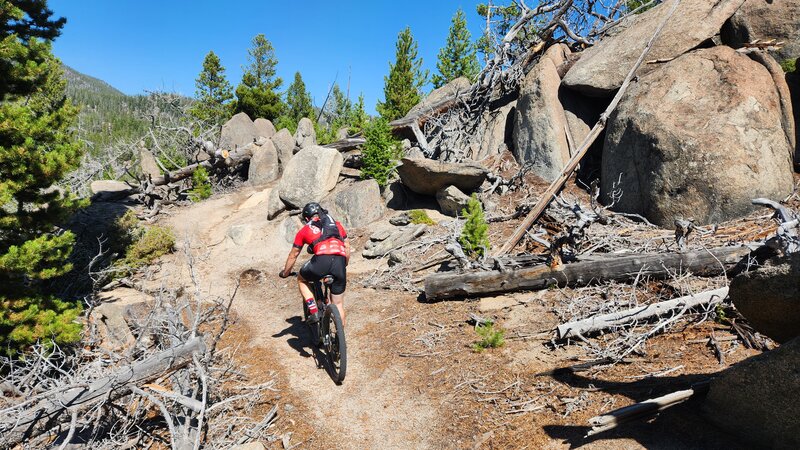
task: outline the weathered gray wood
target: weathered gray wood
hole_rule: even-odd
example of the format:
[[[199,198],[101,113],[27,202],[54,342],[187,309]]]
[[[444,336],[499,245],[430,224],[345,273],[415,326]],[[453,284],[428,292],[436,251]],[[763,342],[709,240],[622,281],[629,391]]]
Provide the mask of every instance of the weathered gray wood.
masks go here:
[[[692,308],[703,305],[711,305],[722,302],[728,296],[728,286],[713,290],[656,303],[613,313],[595,316],[578,321],[562,324],[557,327],[557,338],[562,339],[574,336],[582,336],[610,328],[621,326],[650,318],[667,314],[676,310]]]
[[[543,289],[553,285],[564,286],[582,286],[598,282],[631,280],[639,276],[647,276],[657,278],[666,278],[677,272],[689,272],[699,275],[719,275],[734,267],[745,256],[751,251],[748,247],[736,246],[680,253],[646,254],[626,254],[588,257],[581,261],[562,265],[551,269],[547,264],[510,271],[486,271],[467,273],[442,273],[431,275],[425,279],[425,293],[427,298],[432,300],[471,296],[477,296],[521,290],[532,290]]]
[[[128,394],[130,387],[150,382],[170,372],[186,366],[192,359],[192,353],[205,351],[205,345],[201,337],[196,337],[178,346],[161,352],[133,365],[124,368],[112,374],[81,386],[75,387],[42,399],[19,415],[11,414],[0,419],[0,443],[9,447],[45,432],[56,423],[69,421],[69,415],[63,413],[69,410],[82,410],[95,405],[110,397],[114,398]]]
[[[697,383],[690,389],[675,392],[656,398],[647,400],[612,411],[607,414],[589,419],[589,422],[592,428],[586,435],[589,436],[612,429],[623,423],[639,419],[643,419],[649,417],[658,412],[686,401],[695,396],[703,395],[707,393],[709,388],[709,381]]]
[[[365,144],[366,140],[364,137],[351,137],[327,144],[322,146],[326,148],[331,148],[335,149],[339,151],[347,151],[355,149]]]

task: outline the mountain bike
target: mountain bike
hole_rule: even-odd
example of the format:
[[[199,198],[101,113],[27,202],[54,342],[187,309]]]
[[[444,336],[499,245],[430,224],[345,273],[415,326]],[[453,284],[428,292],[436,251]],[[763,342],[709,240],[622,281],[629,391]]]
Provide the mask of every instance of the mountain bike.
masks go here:
[[[330,376],[338,385],[342,383],[346,374],[347,358],[345,334],[339,309],[330,301],[330,294],[329,287],[334,281],[332,276],[328,275],[319,281],[310,283],[318,309],[322,318],[315,323],[309,323],[308,318],[310,314],[306,305],[303,306],[304,318],[310,327],[314,343],[322,349],[328,360]]]

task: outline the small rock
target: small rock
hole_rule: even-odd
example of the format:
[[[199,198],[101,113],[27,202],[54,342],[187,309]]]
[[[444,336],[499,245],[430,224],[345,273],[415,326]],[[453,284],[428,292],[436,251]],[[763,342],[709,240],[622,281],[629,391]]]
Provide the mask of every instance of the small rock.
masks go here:
[[[370,240],[373,241],[382,241],[388,238],[394,230],[388,228],[384,228],[376,231],[370,236]]]
[[[406,213],[401,213],[389,219],[389,223],[396,226],[402,226],[409,225],[410,223],[410,218],[408,214]]]
[[[404,227],[391,235],[390,237],[383,241],[379,242],[373,247],[364,251],[362,255],[366,258],[371,258],[382,257],[394,249],[413,241],[425,233],[427,227],[423,224],[413,225]]]
[[[456,187],[454,186],[450,186],[440,189],[436,194],[436,198],[443,214],[453,217],[458,217],[461,213],[462,210],[466,208],[470,198]]]
[[[389,253],[388,258],[389,256],[388,262],[390,266],[391,266],[404,263],[407,259],[397,251],[393,251]]]
[[[288,403],[284,405],[284,410],[288,413],[290,413],[295,410],[295,406],[291,404]]]
[[[343,140],[348,138],[349,134],[349,129],[346,127],[342,127],[337,131],[336,135],[336,139],[339,140]]]
[[[232,240],[235,244],[240,246],[244,245],[248,243],[252,237],[253,233],[252,227],[249,225],[234,225],[229,229],[227,234]]]

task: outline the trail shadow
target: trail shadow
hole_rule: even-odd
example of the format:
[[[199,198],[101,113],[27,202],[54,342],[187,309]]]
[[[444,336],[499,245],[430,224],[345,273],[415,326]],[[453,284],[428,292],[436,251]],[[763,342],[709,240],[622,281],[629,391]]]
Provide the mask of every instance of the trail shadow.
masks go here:
[[[745,443],[738,441],[706,420],[701,411],[703,397],[692,399],[657,414],[648,419],[623,423],[616,428],[590,437],[585,437],[591,427],[574,425],[543,425],[544,431],[553,438],[562,440],[572,448],[580,447],[599,440],[632,439],[647,449],[745,449],[751,447]],[[672,377],[662,377],[645,379],[628,382],[617,382],[590,378],[566,371],[559,371],[551,375],[553,379],[573,387],[587,389],[593,388],[611,394],[626,396],[637,402],[661,396],[682,389],[689,389],[693,384],[709,378],[707,374],[691,374]]]
[[[290,325],[276,334],[272,335],[273,338],[280,338],[288,335],[292,336],[286,342],[304,358],[313,357],[318,360],[316,356],[316,346],[314,345],[311,331],[304,321],[302,317],[298,316],[294,316],[285,320]]]

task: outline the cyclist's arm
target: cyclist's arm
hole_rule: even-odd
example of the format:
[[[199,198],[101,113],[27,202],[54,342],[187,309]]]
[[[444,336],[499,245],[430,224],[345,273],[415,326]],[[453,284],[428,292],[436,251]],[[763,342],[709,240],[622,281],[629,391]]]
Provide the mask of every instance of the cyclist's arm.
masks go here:
[[[301,252],[302,247],[293,246],[292,250],[288,254],[287,258],[283,272],[284,276],[288,275],[291,271],[297,259]]]

